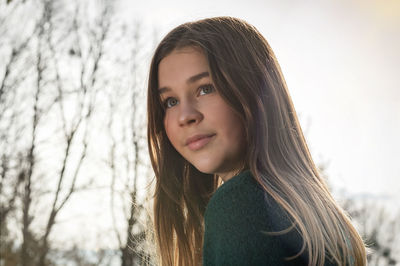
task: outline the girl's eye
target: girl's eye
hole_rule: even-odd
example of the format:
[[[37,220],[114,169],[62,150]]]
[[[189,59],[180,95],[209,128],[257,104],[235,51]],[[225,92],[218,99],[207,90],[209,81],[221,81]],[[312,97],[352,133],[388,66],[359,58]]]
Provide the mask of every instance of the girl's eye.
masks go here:
[[[206,84],[208,85],[204,85],[200,87],[199,88],[199,94],[200,96],[208,94],[213,92],[214,90],[214,88],[212,84]],[[170,108],[174,106],[178,103],[178,100],[174,98],[170,97],[169,97],[163,101],[164,108],[166,109]]]
[[[177,100],[174,98],[168,97],[170,98],[167,98],[164,102],[164,106],[165,108],[169,108],[177,104]]]
[[[200,95],[208,94],[214,91],[214,88],[212,84],[206,84],[208,85],[201,86],[200,89]]]

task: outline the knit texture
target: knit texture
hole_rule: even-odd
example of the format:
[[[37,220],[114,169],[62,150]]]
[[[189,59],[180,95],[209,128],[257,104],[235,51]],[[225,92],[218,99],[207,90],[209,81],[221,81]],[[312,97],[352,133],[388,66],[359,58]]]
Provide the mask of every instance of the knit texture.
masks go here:
[[[292,224],[283,210],[259,185],[252,176],[250,170],[246,170],[230,179],[218,188],[208,204],[205,213],[205,227],[203,251],[203,266],[216,265],[307,265],[307,258],[305,253],[293,260],[285,260],[285,258],[296,255],[301,250],[302,239],[295,229],[284,235],[272,236],[263,232],[279,231],[287,228]]]

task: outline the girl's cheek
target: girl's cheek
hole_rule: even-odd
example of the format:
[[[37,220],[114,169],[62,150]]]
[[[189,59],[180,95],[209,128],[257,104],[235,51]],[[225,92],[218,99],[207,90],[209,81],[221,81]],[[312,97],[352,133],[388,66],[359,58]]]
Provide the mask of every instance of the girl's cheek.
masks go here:
[[[170,115],[168,111],[165,111],[164,120],[164,124],[165,130],[169,124],[170,119]]]
[[[174,135],[173,132],[171,117],[170,115],[166,115],[164,121],[164,127],[167,135],[170,141],[171,141],[173,144],[174,140],[170,138]]]
[[[164,128],[167,134],[168,136],[169,134],[168,135],[169,132],[169,121],[167,117],[165,117],[164,120]]]

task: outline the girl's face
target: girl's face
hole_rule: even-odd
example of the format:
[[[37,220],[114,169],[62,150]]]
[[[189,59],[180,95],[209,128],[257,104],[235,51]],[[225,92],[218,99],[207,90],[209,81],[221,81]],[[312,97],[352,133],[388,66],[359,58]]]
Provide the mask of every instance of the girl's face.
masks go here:
[[[232,177],[242,165],[245,153],[245,133],[243,125],[239,117],[234,111],[221,97],[214,86],[210,76],[207,60],[201,50],[193,47],[187,47],[172,52],[160,61],[158,75],[160,96],[165,108],[164,126],[168,137],[174,148],[189,162],[201,172],[211,174],[217,174],[225,181]]]

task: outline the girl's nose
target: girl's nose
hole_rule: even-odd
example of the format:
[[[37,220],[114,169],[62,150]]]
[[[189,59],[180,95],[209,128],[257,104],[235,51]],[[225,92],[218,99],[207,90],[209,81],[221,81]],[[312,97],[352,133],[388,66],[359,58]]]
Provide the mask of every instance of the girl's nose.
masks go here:
[[[186,102],[188,103],[180,103],[179,118],[179,122],[180,126],[183,126],[193,124],[198,124],[203,118],[203,114],[191,103]]]

